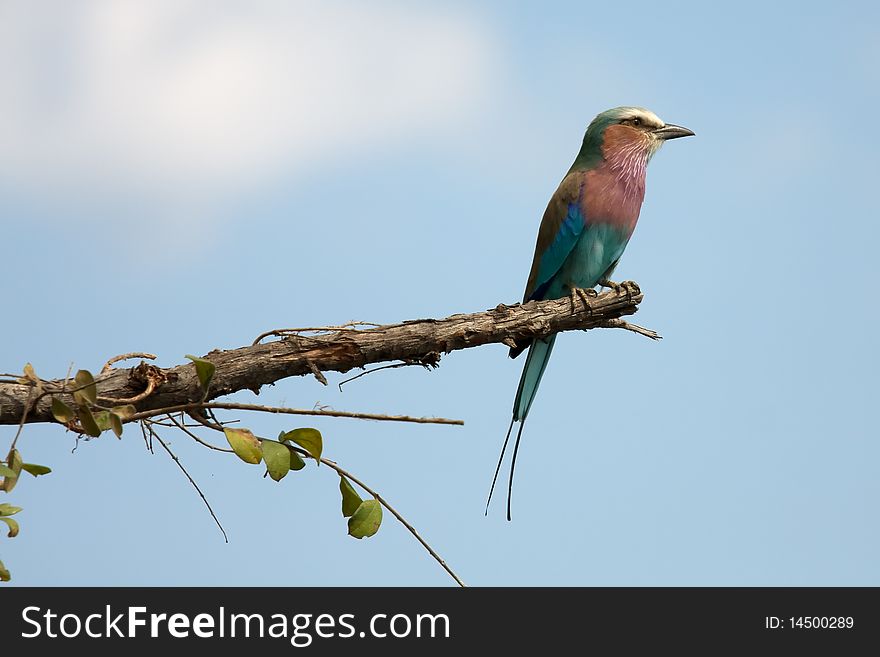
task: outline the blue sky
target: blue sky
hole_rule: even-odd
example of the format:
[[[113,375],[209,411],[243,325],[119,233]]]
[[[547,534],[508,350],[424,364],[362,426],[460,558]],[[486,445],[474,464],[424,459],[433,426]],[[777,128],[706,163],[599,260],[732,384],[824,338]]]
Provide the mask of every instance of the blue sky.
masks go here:
[[[430,3],[297,3],[109,2],[8,2],[0,6],[0,207],[6,319],[0,344],[0,371],[17,371],[28,361],[42,377],[63,376],[71,362],[96,372],[109,356],[134,350],[154,352],[161,366],[179,364],[185,354],[241,346],[267,328],[445,316],[518,301],[527,276],[540,217],[595,113],[620,104],[642,105],[698,134],[669,144],[652,160],[641,221],[616,274],[639,282],[646,296],[636,320],[665,336],[659,343],[616,331],[564,334],[558,341],[519,450],[513,523],[504,521],[502,494],[486,519],[483,506],[522,365],[497,345],[447,355],[436,372],[405,369],[376,373],[338,389],[308,379],[284,381],[245,402],[463,418],[465,427],[410,426],[323,419],[305,422],[242,415],[243,424],[263,435],[310,424],[325,433],[325,453],[375,487],[399,509],[470,585],[880,585],[879,451],[873,408],[878,390],[877,308],[874,115],[880,86],[880,22],[875,4],[849,1],[808,11],[799,3]],[[347,538],[334,474],[311,467],[275,485],[255,468],[169,433],[165,436],[209,498],[231,538],[226,545],[196,494],[165,453],[148,454],[137,430],[79,445],[58,427],[33,425],[18,443],[27,460],[51,465],[51,476],[23,480],[8,500],[23,507],[19,537],[0,540],[0,555],[19,585],[448,585],[452,582],[402,527],[387,517],[378,535],[362,542]],[[0,445],[15,433],[0,427]]]

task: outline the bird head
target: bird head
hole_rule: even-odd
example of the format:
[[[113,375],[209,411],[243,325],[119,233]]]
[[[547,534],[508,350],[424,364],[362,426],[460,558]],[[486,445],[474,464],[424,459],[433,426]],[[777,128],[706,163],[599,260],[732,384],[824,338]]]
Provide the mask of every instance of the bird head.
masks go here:
[[[626,152],[641,151],[648,160],[667,140],[695,135],[690,129],[680,126],[666,123],[651,111],[641,107],[623,106],[601,112],[588,126],[579,158],[581,164],[595,164],[598,160],[606,159],[615,152]]]

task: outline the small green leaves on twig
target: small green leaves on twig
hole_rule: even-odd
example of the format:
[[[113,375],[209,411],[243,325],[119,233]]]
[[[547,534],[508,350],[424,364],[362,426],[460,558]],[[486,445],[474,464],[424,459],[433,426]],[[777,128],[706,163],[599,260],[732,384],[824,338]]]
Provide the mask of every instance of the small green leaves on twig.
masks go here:
[[[138,411],[135,406],[131,404],[113,407],[109,412],[110,426],[116,436],[121,439],[123,431],[123,423]]]
[[[0,462],[0,476],[2,480],[0,484],[0,491],[11,492],[18,482],[21,471],[25,471],[36,477],[51,472],[51,469],[46,466],[28,463],[24,463],[21,454],[16,448],[12,447],[7,456],[5,462]],[[1,503],[0,508],[0,521],[8,527],[7,537],[14,538],[19,534],[20,527],[17,521],[10,517],[20,512],[23,508],[7,503]],[[0,582],[9,581],[12,577],[1,561],[0,564]]]
[[[35,371],[31,363],[27,362],[23,368],[24,379],[31,382],[35,383],[39,383],[39,377],[36,376]]]
[[[121,439],[123,431],[122,422],[117,414],[110,412],[109,415],[111,429],[118,439]]]
[[[131,418],[137,411],[136,407],[131,404],[120,405],[107,410],[93,412],[92,405],[96,404],[97,396],[97,388],[91,374],[86,370],[79,370],[76,375],[75,380],[78,386],[84,386],[80,389],[74,389],[73,396],[76,403],[76,411],[56,396],[52,396],[51,411],[55,420],[73,430],[86,433],[89,437],[97,437],[104,431],[112,430],[117,437],[121,439],[123,431],[123,424]],[[74,421],[79,420],[79,427]]]
[[[126,405],[118,406],[111,408],[111,412],[117,415],[124,422],[129,420],[137,411],[136,407],[130,403]]]
[[[97,387],[91,373],[87,370],[78,370],[74,378],[76,385],[73,391],[73,397],[77,408],[75,412],[57,398],[53,398],[52,407],[53,416],[60,422],[70,425],[74,418],[78,419],[83,432],[92,437],[98,437],[103,430],[110,428],[109,419],[105,413],[99,413],[97,417],[92,413],[91,406],[97,403]]]
[[[300,454],[293,447],[288,445],[287,447],[290,454],[290,469],[296,471],[302,470],[306,465]]]
[[[299,470],[306,467],[301,455],[307,455],[326,465],[340,476],[340,491],[342,495],[342,512],[344,517],[348,517],[348,534],[357,539],[373,536],[382,524],[383,507],[399,520],[440,565],[461,586],[466,586],[463,582],[436,552],[418,533],[408,521],[375,491],[333,461],[320,456],[323,446],[323,440],[319,431],[312,428],[302,428],[280,433],[277,441],[255,436],[250,430],[241,428],[229,428],[213,422],[201,422],[208,428],[223,432],[236,455],[247,463],[254,464],[265,462],[268,474],[276,481],[280,481],[291,470]],[[373,498],[364,501],[355,489],[354,483]],[[204,442],[177,422],[172,422],[199,442]],[[284,457],[281,447],[288,450],[288,462]],[[203,407],[213,407],[209,403]]]
[[[349,519],[348,524],[348,534],[355,538],[360,539],[372,536],[377,532],[382,521],[382,510],[380,502],[375,499],[371,499],[362,502]]]
[[[13,538],[19,534],[19,526],[16,520],[9,517],[21,511],[22,509],[4,502],[3,504],[0,504],[0,521],[6,524],[9,528],[8,535],[9,538]]]
[[[18,523],[14,519],[4,516],[0,516],[0,522],[4,522],[8,526],[9,530],[7,535],[9,538],[13,538],[18,535],[20,528]]]
[[[10,450],[5,463],[6,468],[9,472],[5,474],[2,483],[0,483],[0,489],[8,493],[12,491],[16,485],[23,465],[23,461],[20,452],[14,448]]]
[[[47,466],[42,465],[27,463],[22,463],[22,469],[30,474],[35,477],[51,473],[53,471]]]
[[[340,475],[340,490],[342,498],[342,511],[343,517],[351,517],[356,511],[363,501],[352,485],[344,476]]]
[[[299,428],[282,434],[279,438],[282,442],[292,442],[297,444],[301,447],[320,464],[323,445],[321,433],[317,429],[311,428]]]
[[[340,473],[340,490],[342,497],[342,513],[344,517],[348,517],[348,532],[350,536],[359,539],[373,536],[378,530],[382,520],[381,502],[377,499],[363,500],[346,477]]]
[[[125,423],[140,421],[147,441],[147,433],[158,441],[193,484],[225,536],[223,529],[203,494],[176,457],[154,431],[153,425],[172,426],[153,419],[156,415],[167,415],[170,422],[201,443],[220,451],[232,451],[240,459],[249,464],[265,463],[265,474],[277,482],[286,477],[291,470],[298,471],[306,467],[305,458],[314,458],[317,465],[324,464],[339,474],[343,517],[347,518],[348,534],[357,539],[372,537],[380,529],[385,509],[401,522],[458,583],[463,583],[405,519],[377,493],[333,461],[323,457],[323,436],[316,428],[303,427],[281,432],[276,440],[262,438],[245,428],[230,428],[212,416],[203,414],[208,409],[250,410],[260,412],[443,424],[462,424],[457,420],[348,412],[323,409],[294,409],[235,403],[207,402],[211,382],[217,373],[215,363],[189,354],[203,392],[202,400],[139,412],[134,405],[154,392],[165,378],[148,376],[146,389],[134,397],[122,397],[104,390],[100,395],[95,377],[87,370],[78,370],[72,379],[70,370],[62,381],[52,382],[41,381],[30,365],[25,367],[22,383],[30,384],[25,410],[19,424],[19,434],[27,419],[27,414],[41,398],[48,396],[51,417],[71,431],[95,437],[108,430],[121,437]],[[52,469],[39,464],[24,464],[13,443],[7,462],[0,462],[0,490],[9,491],[14,487],[22,469],[35,477],[50,473]],[[206,443],[188,429],[183,418],[182,412],[189,412],[196,421],[208,428],[223,432],[231,450],[222,449]],[[0,522],[8,526],[8,537],[16,537],[20,529],[18,522],[10,517],[22,509],[7,504],[0,506]],[[0,562],[0,581],[9,580],[9,573]],[[111,361],[102,369],[101,380],[112,373]],[[180,422],[176,421],[172,414],[181,412]]]
[[[111,429],[111,424],[110,415],[109,411],[100,411],[93,414],[94,420],[101,432],[103,432]]]
[[[35,371],[31,363],[26,363],[23,369],[24,376],[19,379],[20,382],[33,385],[39,395],[42,390],[42,381],[35,373]]]
[[[264,438],[258,438],[249,429],[224,427],[223,431],[235,454],[246,463],[257,464],[262,460],[266,466],[268,475],[276,482],[281,480],[292,470],[299,470],[306,466],[300,455],[300,450],[313,458],[320,464],[323,447],[323,440],[320,432],[313,428],[300,428],[280,433],[277,441]],[[349,518],[348,532],[352,537],[360,539],[372,536],[377,532],[382,520],[381,502],[377,499],[371,499],[364,501],[345,476],[339,472],[343,516]],[[298,449],[285,443],[296,443]]]
[[[120,440],[123,432],[123,422],[131,415],[137,411],[133,405],[115,407],[109,411],[101,411],[93,415],[96,424],[101,432],[111,430]]]
[[[283,443],[266,439],[261,440],[262,456],[267,468],[269,476],[275,481],[279,481],[285,477],[291,468],[291,450]]]
[[[216,368],[214,364],[208,360],[187,354],[186,358],[190,359],[195,365],[197,375],[204,393],[203,399],[206,400],[210,382],[214,375]]]
[[[286,442],[293,442],[301,446],[306,453],[318,460],[322,449],[322,440],[320,432],[316,429],[304,428],[280,433],[278,441],[258,438],[248,429],[224,427],[223,431],[235,454],[242,460],[250,464],[258,464],[262,460],[266,465],[268,473],[274,481],[279,481],[285,477],[290,470],[299,471],[306,465],[298,452]]]
[[[75,412],[57,396],[52,398],[51,410],[53,417],[59,422],[63,424],[69,424],[75,417]]]
[[[82,403],[78,408],[77,416],[84,431],[88,436],[95,437],[99,437],[102,431],[99,425],[96,418],[92,413],[88,405]]]
[[[87,370],[79,370],[76,374],[74,378],[76,384],[79,389],[75,390],[73,394],[78,406],[84,406],[97,403],[97,386],[91,373]]]
[[[253,434],[249,429],[231,428],[224,427],[224,433],[232,449],[239,458],[249,464],[258,464],[262,459],[262,451],[259,440]]]

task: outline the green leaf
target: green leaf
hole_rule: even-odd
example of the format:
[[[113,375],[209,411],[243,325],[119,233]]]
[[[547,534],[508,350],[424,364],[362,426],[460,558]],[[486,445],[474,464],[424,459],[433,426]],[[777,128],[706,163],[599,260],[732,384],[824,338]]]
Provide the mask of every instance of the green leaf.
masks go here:
[[[77,387],[85,386],[82,389],[75,392],[74,396],[78,404],[82,404],[82,398],[91,404],[97,403],[97,388],[92,375],[88,370],[79,370],[76,374],[74,378]]]
[[[194,363],[199,380],[203,390],[207,393],[210,382],[215,372],[216,367],[212,362],[192,355],[186,355],[186,357]]]
[[[100,436],[102,430],[100,429],[95,417],[86,405],[80,405],[78,408],[78,418],[86,434],[92,437],[96,437]]]
[[[296,471],[302,470],[306,465],[298,451],[290,445],[286,445],[290,454],[290,469]],[[281,431],[278,437],[278,441],[282,443],[286,443],[285,436],[285,432]]]
[[[100,411],[93,414],[94,419],[97,425],[101,432],[109,430],[111,428],[110,413],[107,411]]]
[[[27,362],[23,369],[24,379],[37,385],[41,382],[39,377],[35,373],[35,371],[31,363]]]
[[[2,503],[0,506],[0,516],[10,516],[18,513],[23,509],[20,507],[14,506],[8,503]]]
[[[121,439],[123,432],[123,423],[137,413],[137,408],[133,405],[129,404],[111,408],[109,417],[110,427],[116,436]]]
[[[109,415],[110,427],[117,438],[121,439],[123,431],[122,420],[116,413],[110,412]]]
[[[51,411],[54,418],[59,422],[63,424],[69,423],[75,416],[74,411],[58,397],[53,397],[52,400]]]
[[[290,469],[296,471],[302,470],[306,465],[299,453],[295,451],[292,447],[288,446],[288,449],[290,453]]]
[[[12,449],[7,456],[6,462],[6,466],[12,471],[12,475],[6,475],[0,485],[0,489],[10,493],[16,485],[21,471],[23,462],[20,452],[16,449]]]
[[[18,380],[24,383],[34,383],[34,392],[39,395],[43,395],[43,383],[34,371],[34,366],[29,363],[25,363],[24,370],[24,378]]]
[[[242,460],[251,464],[258,464],[262,459],[262,452],[259,441],[250,430],[246,429],[230,428],[224,428],[224,432],[229,443],[236,455]]]
[[[51,473],[51,468],[41,465],[26,463],[22,463],[22,469],[26,471],[35,477]]]
[[[32,385],[32,393],[34,393],[38,396],[42,395],[43,391],[41,379],[37,376],[31,363],[26,363],[23,369],[24,376],[18,379],[18,382],[27,385]]]
[[[0,561],[0,581],[10,581],[11,577],[10,573],[5,567],[2,561]]]
[[[137,409],[134,405],[128,404],[129,405],[118,406],[111,408],[111,412],[117,415],[124,422],[137,413]]]
[[[342,513],[344,517],[350,517],[355,513],[363,501],[351,484],[344,476],[340,475],[340,489],[342,497]]]
[[[317,429],[309,428],[300,428],[284,433],[281,439],[284,442],[293,442],[297,444],[301,447],[320,463],[320,459],[323,447],[321,434]]]
[[[382,520],[382,511],[380,503],[375,499],[371,499],[362,502],[350,518],[348,522],[348,534],[357,539],[373,536],[378,530]]]
[[[11,518],[5,517],[0,517],[0,521],[1,521],[7,524],[9,528],[8,537],[13,538],[18,535],[19,531],[19,525],[17,521]]]
[[[5,477],[11,476],[15,478],[16,474],[12,469],[7,466],[0,463],[0,476]]]
[[[265,439],[261,441],[263,459],[266,465],[270,477],[275,481],[279,481],[286,476],[290,469],[291,465],[290,451],[286,445],[272,440]]]

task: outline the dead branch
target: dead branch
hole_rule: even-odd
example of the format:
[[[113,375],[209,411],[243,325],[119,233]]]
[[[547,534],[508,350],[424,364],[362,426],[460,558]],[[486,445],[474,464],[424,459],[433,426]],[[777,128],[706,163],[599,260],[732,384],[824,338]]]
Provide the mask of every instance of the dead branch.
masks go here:
[[[392,361],[436,365],[442,354],[492,343],[504,344],[546,336],[558,332],[599,328],[620,328],[648,335],[653,332],[617,320],[636,312],[643,296],[636,286],[631,295],[609,291],[589,300],[589,307],[568,298],[508,306],[503,304],[483,312],[453,315],[443,319],[423,319],[359,329],[356,324],[307,330],[315,332],[307,336],[295,329],[284,329],[282,339],[228,350],[213,350],[203,357],[215,365],[216,371],[206,396],[201,388],[194,365],[189,363],[163,369],[142,361],[137,367],[117,369],[110,366],[117,359],[112,359],[96,379],[99,398],[134,404],[139,412],[193,405],[246,389],[258,393],[261,387],[285,378],[331,371],[346,372],[369,364]],[[0,381],[0,425],[6,425],[54,421],[50,408],[53,394],[72,405],[71,389],[64,379],[41,381],[42,394],[34,396],[35,384],[29,380]],[[280,333],[269,331],[261,337]]]

